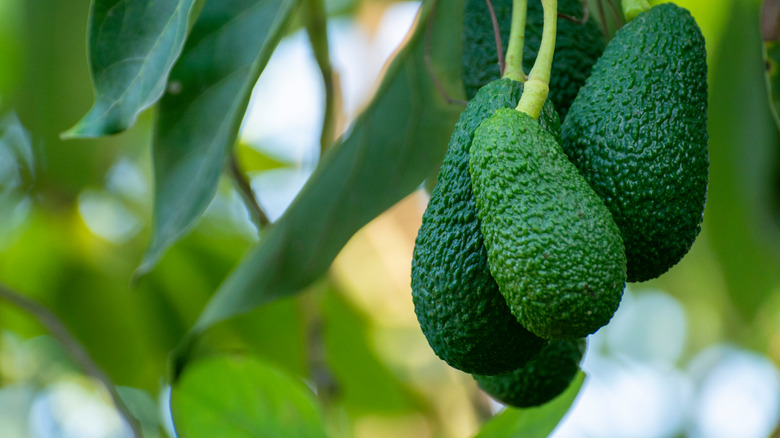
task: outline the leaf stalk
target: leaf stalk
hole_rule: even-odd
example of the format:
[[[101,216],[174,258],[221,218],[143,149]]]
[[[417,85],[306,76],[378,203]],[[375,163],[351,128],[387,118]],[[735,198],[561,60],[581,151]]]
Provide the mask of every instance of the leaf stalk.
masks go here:
[[[516,109],[529,115],[535,119],[539,117],[543,105],[549,92],[550,74],[555,47],[557,26],[557,0],[542,0],[544,20],[542,35],[542,39],[537,57],[524,88],[523,93]]]
[[[523,69],[523,55],[527,10],[527,0],[513,0],[510,35],[507,50],[503,77],[524,83],[526,79]]]

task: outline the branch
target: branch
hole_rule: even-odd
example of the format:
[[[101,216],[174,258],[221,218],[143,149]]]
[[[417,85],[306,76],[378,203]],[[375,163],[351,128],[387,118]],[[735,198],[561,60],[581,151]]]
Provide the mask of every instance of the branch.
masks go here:
[[[63,322],[50,310],[37,302],[10,289],[0,283],[0,298],[16,306],[31,315],[51,333],[64,347],[71,357],[86,374],[100,382],[108,392],[117,410],[130,427],[135,438],[143,438],[140,425],[130,412],[118,393],[116,387],[110,379],[91,358],[86,350],[67,328]]]
[[[341,391],[339,383],[328,364],[326,358],[325,341],[324,337],[325,323],[322,316],[322,291],[318,290],[303,296],[301,303],[301,311],[304,317],[307,347],[306,352],[306,358],[311,380],[316,390],[316,395],[323,405],[327,406],[337,398]]]
[[[503,75],[505,67],[504,55],[503,51],[502,42],[499,25],[492,2],[491,0],[485,0],[488,8],[491,19],[493,29],[494,33],[499,69],[501,75]]]
[[[623,18],[621,14],[618,10],[615,4],[612,0],[607,0],[608,5],[609,5],[612,12],[614,18],[619,27],[621,27],[625,24],[625,20]]]
[[[597,4],[599,16],[602,28],[603,33],[605,37],[609,35],[609,29],[607,25],[606,18],[603,5],[603,0],[597,0]]]
[[[576,17],[565,14],[561,12],[558,12],[558,17],[577,24],[585,24],[589,20],[589,16],[590,12],[587,6],[587,0],[584,0],[583,5],[583,17],[580,19]]]
[[[229,160],[229,171],[232,178],[236,184],[239,192],[248,208],[249,213],[252,221],[259,231],[271,223],[267,215],[259,204],[249,182],[240,168],[236,157],[235,153],[232,153]]]
[[[337,112],[337,97],[336,79],[330,59],[328,43],[327,20],[323,0],[309,0],[306,17],[306,28],[315,58],[320,70],[324,86],[325,96],[325,110],[320,140],[320,156],[324,151],[335,139],[335,123]]]

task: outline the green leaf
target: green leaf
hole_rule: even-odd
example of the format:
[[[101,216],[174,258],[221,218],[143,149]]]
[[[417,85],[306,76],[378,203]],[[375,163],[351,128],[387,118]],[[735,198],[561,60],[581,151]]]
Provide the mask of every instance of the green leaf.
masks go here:
[[[703,228],[716,251],[732,306],[728,310],[729,315],[738,315],[744,321],[752,321],[758,311],[764,307],[768,296],[776,289],[780,262],[777,251],[778,236],[772,214],[772,188],[776,165],[778,132],[768,108],[761,49],[762,40],[758,32],[743,32],[749,28],[757,28],[759,15],[758,4],[751,2],[733,2],[722,41],[713,56],[709,85],[709,142],[710,176]],[[739,330],[739,324],[728,324],[729,330]]]
[[[392,412],[400,412],[426,409],[424,400],[417,395],[389,370],[377,355],[372,337],[371,322],[368,317],[353,305],[337,290],[331,289],[322,297],[321,310],[323,318],[324,339],[327,362],[337,380],[339,402],[350,416]]]
[[[282,217],[267,230],[260,243],[252,249],[222,285],[204,311],[187,339],[182,343],[174,364],[177,371],[195,336],[216,322],[250,310],[260,305],[297,292],[323,274],[342,247],[359,228],[418,187],[440,162],[462,106],[446,102],[426,66],[426,25],[418,26],[412,39],[391,64],[373,102],[358,119],[347,137],[329,149],[302,190]],[[431,19],[430,60],[441,85],[451,93],[463,93],[460,78],[460,39],[451,35],[460,35],[464,0],[440,0]],[[432,10],[433,1],[426,1],[417,22],[425,24]]]
[[[164,251],[190,229],[206,208],[216,192],[219,179],[227,157],[232,149],[254,85],[271,56],[300,0],[235,0],[231,1],[213,1],[206,3],[191,33],[181,57],[171,73],[168,92],[161,101],[153,139],[153,153],[156,184],[152,240],[138,269],[140,275],[152,269]]]
[[[62,134],[62,138],[95,137],[121,132],[133,125],[139,113],[156,102],[163,93],[169,72],[180,53],[186,37],[188,19],[194,0],[164,0],[151,2],[147,0],[92,0],[88,34],[88,44],[91,73],[95,92],[95,100],[92,108],[74,127]]]
[[[522,409],[508,408],[485,424],[475,438],[505,438],[528,437],[545,437],[551,434],[568,411],[575,400],[585,379],[585,375],[581,370],[565,392],[546,404],[538,407]]]
[[[172,389],[171,404],[177,435],[182,438],[246,437],[309,438],[326,437],[322,419],[309,390],[299,381],[255,358],[221,356],[194,362]]]
[[[287,167],[290,165],[256,149],[243,141],[239,141],[236,145],[234,152],[242,170],[247,173],[251,173]]]

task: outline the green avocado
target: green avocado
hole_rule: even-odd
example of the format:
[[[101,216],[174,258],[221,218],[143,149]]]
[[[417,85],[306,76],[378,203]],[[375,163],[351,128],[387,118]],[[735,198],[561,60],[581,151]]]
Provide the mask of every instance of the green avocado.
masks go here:
[[[420,326],[434,352],[453,367],[469,373],[496,374],[516,369],[537,353],[546,342],[525,330],[510,312],[490,273],[471,188],[471,179],[468,169],[468,153],[474,132],[479,124],[497,109],[516,106],[522,93],[522,84],[508,79],[502,79],[490,83],[481,89],[463,111],[453,133],[435,186],[423,218],[414,249],[411,280],[413,302]],[[540,119],[548,124],[546,128],[558,134],[560,123],[551,105],[546,105]]]
[[[584,338],[570,341],[551,341],[532,359],[519,369],[506,373],[493,376],[473,375],[479,387],[493,398],[507,405],[521,408],[538,406],[550,401],[562,393],[570,384],[579,370],[579,366],[586,349],[586,342]]]
[[[564,120],[569,107],[588,76],[592,67],[604,50],[605,40],[599,28],[592,19],[579,24],[566,18],[559,18],[555,50],[551,73],[549,98],[560,115]],[[464,22],[462,64],[463,68],[463,79],[467,97],[471,98],[482,85],[500,77],[495,39],[491,17],[485,0],[466,0]],[[528,1],[523,62],[527,74],[533,65],[540,45],[543,25],[543,9],[540,0]],[[503,50],[507,48],[511,25],[512,0],[492,0],[501,35]],[[558,0],[558,11],[563,14],[581,20],[584,14],[583,3],[579,0]]]
[[[626,279],[626,259],[619,231],[604,204],[566,157],[559,143],[530,116],[514,109],[499,109],[479,126],[474,135],[469,161],[474,196],[488,257],[489,268],[512,312],[526,329],[543,338],[565,340],[580,338],[594,332],[607,323],[618,307]]]
[[[705,41],[689,11],[667,2],[650,9],[619,30],[594,68],[590,77],[573,104],[562,128],[563,149],[591,186],[605,202],[622,234],[628,261],[628,282],[639,282],[658,277],[682,259],[693,243],[700,230],[708,186],[707,77]]]

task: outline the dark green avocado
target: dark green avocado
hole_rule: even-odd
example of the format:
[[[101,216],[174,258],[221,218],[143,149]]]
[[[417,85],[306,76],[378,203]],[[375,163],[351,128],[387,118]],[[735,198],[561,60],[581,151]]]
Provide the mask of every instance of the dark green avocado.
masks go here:
[[[473,375],[480,388],[493,398],[507,405],[520,408],[537,406],[547,403],[562,393],[570,384],[579,370],[579,366],[586,349],[586,339],[581,339],[567,341],[551,341],[532,359],[519,369],[504,374],[492,376]]]
[[[557,140],[528,115],[514,109],[503,108],[481,123],[475,133],[468,159],[476,208],[487,253],[490,271],[512,312],[526,329],[543,338],[569,340],[584,337],[608,323],[620,303],[626,279],[626,259],[619,231],[605,205],[567,158]]]
[[[605,42],[603,35],[594,21],[590,20],[583,23],[578,23],[559,17],[555,51],[551,73],[549,98],[560,115],[564,120],[569,107],[588,76],[593,65],[604,50]],[[492,22],[485,0],[466,0],[464,19],[463,50],[462,59],[464,84],[468,98],[472,98],[481,86],[500,77],[495,39]],[[543,25],[543,9],[540,1],[534,0],[528,2],[523,63],[527,74],[533,65],[540,45]],[[512,0],[492,0],[498,22],[504,51],[506,50],[510,32]],[[584,10],[581,0],[558,0],[558,11],[576,19],[582,19]]]
[[[490,83],[481,89],[463,111],[454,131],[435,186],[423,218],[414,249],[411,281],[414,306],[421,328],[434,352],[451,366],[470,373],[497,374],[516,369],[538,352],[546,342],[525,330],[510,312],[489,271],[485,249],[471,189],[471,179],[468,169],[468,153],[476,127],[497,109],[516,106],[522,93],[522,84],[508,79],[502,79]],[[540,118],[547,123],[547,129],[557,133],[561,124],[551,105],[546,105]]]
[[[562,128],[563,149],[591,186],[605,202],[622,234],[628,261],[628,281],[635,282],[648,280],[659,276],[676,264],[689,250],[700,230],[708,186],[707,77],[705,42],[696,23],[688,11],[670,2],[649,9],[619,30],[593,69],[591,75],[574,102]]]

